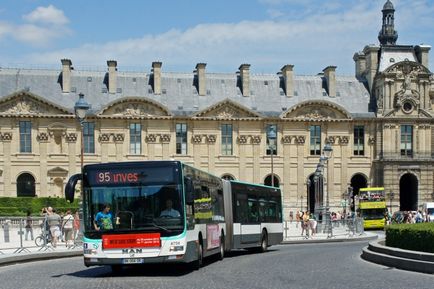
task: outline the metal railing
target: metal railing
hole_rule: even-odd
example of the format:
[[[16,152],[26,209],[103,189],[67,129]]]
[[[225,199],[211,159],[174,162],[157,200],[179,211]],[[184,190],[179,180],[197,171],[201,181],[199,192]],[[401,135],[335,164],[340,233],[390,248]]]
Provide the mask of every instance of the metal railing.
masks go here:
[[[27,226],[27,217],[0,217],[0,255],[7,251],[12,251],[15,253],[30,252],[30,248],[33,251],[42,251],[55,250],[51,243],[51,234],[45,217],[31,217],[29,226]],[[73,229],[73,238],[70,243],[70,246],[67,246],[65,241],[65,249],[73,249],[82,247],[82,234],[81,230],[77,231]],[[65,240],[64,231],[61,225],[60,226],[61,235],[59,238],[59,245]]]
[[[288,240],[313,238],[321,236],[321,238],[327,238],[342,237],[349,238],[364,234],[363,218],[348,218],[347,219],[333,220],[331,222],[331,227],[328,225],[326,220],[319,221],[315,221],[311,220],[307,223],[300,221],[284,221],[284,240]]]

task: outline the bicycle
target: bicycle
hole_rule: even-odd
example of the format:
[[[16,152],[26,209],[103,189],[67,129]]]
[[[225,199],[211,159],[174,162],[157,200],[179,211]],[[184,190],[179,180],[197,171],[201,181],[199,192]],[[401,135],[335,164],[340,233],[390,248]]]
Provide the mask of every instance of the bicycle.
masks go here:
[[[41,247],[43,246],[51,243],[51,234],[49,230],[45,230],[45,235],[44,237],[44,232],[41,232],[41,234],[35,238],[35,242],[36,246]],[[45,237],[45,241],[44,239]]]

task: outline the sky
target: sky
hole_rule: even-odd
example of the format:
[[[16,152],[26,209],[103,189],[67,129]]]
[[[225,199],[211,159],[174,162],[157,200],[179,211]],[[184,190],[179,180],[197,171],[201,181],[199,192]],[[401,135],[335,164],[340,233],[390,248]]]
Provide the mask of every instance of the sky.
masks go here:
[[[330,65],[337,66],[337,75],[354,75],[353,55],[369,44],[379,45],[378,36],[382,22],[382,8],[386,0],[184,0],[56,0],[0,0],[0,67],[17,67],[61,69],[61,58],[70,58],[76,70],[107,70],[106,60],[117,60],[119,71],[141,71],[150,72],[152,61],[162,61],[162,71],[179,72],[192,72],[197,63],[207,63],[207,73],[234,73],[242,63],[249,63],[252,74],[275,74],[286,64],[292,64],[297,75],[315,75]],[[434,45],[434,0],[391,0],[395,8],[395,28],[398,32],[398,45]],[[431,57],[429,70],[434,71],[434,58]]]

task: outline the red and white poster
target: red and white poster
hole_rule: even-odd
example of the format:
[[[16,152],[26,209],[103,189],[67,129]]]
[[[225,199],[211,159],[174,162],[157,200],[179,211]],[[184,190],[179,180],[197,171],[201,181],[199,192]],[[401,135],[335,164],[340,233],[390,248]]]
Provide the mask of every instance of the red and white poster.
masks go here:
[[[219,227],[219,225],[217,224],[210,224],[212,225],[207,225],[207,248],[210,249],[215,248],[220,246]]]
[[[128,234],[106,235],[102,235],[103,243],[103,249],[128,248],[133,248],[156,247],[161,247],[160,237],[160,233],[149,233],[147,234]]]

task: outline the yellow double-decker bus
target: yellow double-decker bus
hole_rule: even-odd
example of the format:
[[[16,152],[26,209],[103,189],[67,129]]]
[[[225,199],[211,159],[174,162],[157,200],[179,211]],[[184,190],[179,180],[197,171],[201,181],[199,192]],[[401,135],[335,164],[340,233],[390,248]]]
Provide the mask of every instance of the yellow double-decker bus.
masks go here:
[[[384,187],[372,187],[370,188],[361,188],[359,192],[359,206],[360,216],[364,221],[364,229],[380,229],[384,228],[385,222],[386,203],[385,196]]]

